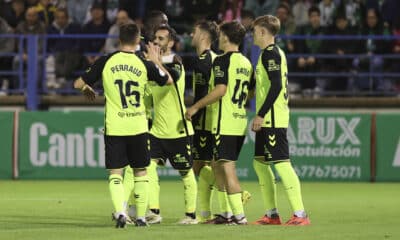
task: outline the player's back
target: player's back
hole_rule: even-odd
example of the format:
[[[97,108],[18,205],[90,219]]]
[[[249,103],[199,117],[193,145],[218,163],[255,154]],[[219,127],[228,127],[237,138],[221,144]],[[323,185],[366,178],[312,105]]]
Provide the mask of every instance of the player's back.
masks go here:
[[[248,94],[248,90],[250,85],[250,81],[252,76],[252,66],[249,60],[239,52],[229,52],[216,58],[213,65],[214,77],[214,84],[218,84],[219,79],[225,79],[227,86],[226,94],[217,102],[212,105],[213,111],[212,128],[213,126],[212,132],[224,135],[232,135],[241,136],[245,135],[247,124],[247,119],[245,106]]]
[[[102,76],[106,102],[105,113],[105,130],[107,135],[123,136],[124,135],[137,135],[148,131],[145,108],[143,101],[144,92],[145,88],[148,83],[147,74],[147,70],[143,62],[138,56],[133,53],[125,52],[117,52],[108,56],[103,69]]]
[[[153,97],[153,101],[154,117],[152,127],[149,132],[156,137],[170,139],[183,137],[188,134],[193,135],[193,128],[191,122],[184,119],[183,114],[186,112],[186,108],[184,104],[185,76],[185,71],[183,65],[177,61],[166,64],[171,68],[180,73],[179,79],[174,84],[163,87],[151,84],[151,93]],[[188,133],[186,131],[184,121],[186,122],[187,129]],[[177,91],[179,91],[179,97]]]

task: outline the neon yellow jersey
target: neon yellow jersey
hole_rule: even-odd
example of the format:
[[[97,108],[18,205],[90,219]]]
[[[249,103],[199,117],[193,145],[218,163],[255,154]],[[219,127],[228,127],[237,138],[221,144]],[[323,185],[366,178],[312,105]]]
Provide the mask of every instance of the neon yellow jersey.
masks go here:
[[[229,52],[220,56],[219,56],[214,60],[213,67],[214,80],[213,82],[214,86],[219,84],[223,84],[227,86],[226,94],[218,101],[212,104],[212,133],[223,135],[228,135],[241,136],[245,135],[247,126],[247,119],[245,105],[247,99],[250,82],[252,75],[252,66],[249,60],[239,52]]]
[[[82,75],[82,79],[88,84],[91,85],[101,78],[102,80],[105,98],[105,135],[114,136],[124,136],[137,135],[148,131],[148,126],[146,116],[146,110],[143,99],[146,86],[149,79],[156,81],[159,85],[164,85],[168,79],[168,75],[156,67],[154,63],[142,59],[135,54],[130,52],[117,52],[100,58]]]
[[[186,110],[184,103],[185,77],[185,71],[183,66],[180,62],[174,61],[175,62],[164,64],[168,69],[172,69],[175,71],[178,78],[174,84],[168,86],[162,87],[151,84],[151,91],[153,99],[153,107],[154,115],[152,127],[149,132],[157,138],[168,139],[180,138],[189,135],[193,135],[193,128],[191,122],[186,120],[184,117]]]
[[[210,82],[213,77],[212,65],[217,55],[211,50],[206,50],[197,58],[194,64],[193,69],[193,81],[194,103],[195,103],[208,94],[212,90],[213,86]],[[211,104],[202,109],[193,117],[192,122],[195,130],[204,130],[211,131],[212,125],[211,117],[212,115],[212,111]]]
[[[289,98],[287,88],[288,82],[287,75],[288,71],[286,58],[284,53],[277,45],[270,45],[260,53],[256,69],[256,110],[258,115],[265,118],[262,127],[279,128],[288,128],[289,120],[289,109],[288,104]]]

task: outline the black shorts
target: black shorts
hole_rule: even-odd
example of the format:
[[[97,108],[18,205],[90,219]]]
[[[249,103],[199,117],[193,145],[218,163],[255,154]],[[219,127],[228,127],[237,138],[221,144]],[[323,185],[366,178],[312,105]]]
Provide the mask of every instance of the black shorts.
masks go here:
[[[106,155],[105,164],[107,169],[116,169],[123,168],[129,165],[133,168],[144,168],[148,166],[150,162],[150,154],[149,150],[150,146],[149,141],[149,136],[147,132],[142,134],[129,136],[104,136],[105,148],[105,157]]]
[[[255,148],[255,156],[257,160],[264,162],[275,162],[289,159],[289,150],[287,136],[287,128],[261,128],[261,130],[256,133]]]
[[[165,164],[168,159],[174,169],[179,170],[187,170],[191,168],[193,164],[192,151],[192,136],[173,139],[164,139],[158,138],[150,134],[151,155],[151,159],[156,159],[160,160]]]
[[[193,150],[192,152],[193,156],[193,160],[196,160],[211,161],[213,157],[213,136],[210,131],[200,130],[196,130],[193,139]]]
[[[226,160],[235,161],[238,159],[245,137],[246,136],[240,136],[220,135],[214,135],[213,141],[214,140],[213,152],[214,160],[218,161],[219,160]]]

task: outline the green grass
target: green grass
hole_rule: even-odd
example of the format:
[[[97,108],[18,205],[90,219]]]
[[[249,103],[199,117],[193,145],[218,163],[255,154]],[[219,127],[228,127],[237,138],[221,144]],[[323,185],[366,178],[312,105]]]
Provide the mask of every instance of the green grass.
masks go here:
[[[161,207],[164,220],[162,224],[144,228],[129,227],[125,229],[114,229],[110,217],[112,209],[106,181],[0,181],[0,240],[25,239],[86,239],[106,240],[115,239],[121,240],[158,239],[190,240],[195,239],[232,239],[301,240],[356,240],[400,239],[400,183],[303,183],[303,189],[304,201],[312,222],[312,226],[298,227],[268,226],[219,226],[203,225],[185,226],[175,225],[176,221],[183,216],[183,190],[180,182],[161,182]],[[255,220],[263,214],[263,209],[258,186],[255,182],[243,182],[241,186],[253,194],[253,198],[245,208],[247,216],[250,221]],[[290,217],[289,206],[281,185],[278,185],[278,202],[282,218],[286,221]]]

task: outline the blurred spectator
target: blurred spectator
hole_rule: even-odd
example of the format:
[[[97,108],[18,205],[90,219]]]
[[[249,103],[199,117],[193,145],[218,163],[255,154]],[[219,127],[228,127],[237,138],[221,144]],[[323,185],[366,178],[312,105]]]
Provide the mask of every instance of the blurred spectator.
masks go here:
[[[51,0],[40,0],[36,7],[39,17],[40,20],[45,23],[46,27],[50,25],[53,22],[54,18],[54,14],[56,10],[56,8],[51,2]]]
[[[271,15],[275,14],[277,8],[279,4],[279,0],[246,0],[245,3],[244,9],[248,10],[253,11],[256,17],[264,15],[271,14]]]
[[[109,30],[108,35],[111,35],[115,37],[110,37],[106,39],[105,46],[105,53],[112,53],[118,50],[119,48],[119,38],[118,40],[119,33],[119,29],[121,25],[131,22],[134,22],[129,18],[128,13],[124,10],[120,10],[117,15],[116,19],[116,23],[111,26]]]
[[[47,80],[47,88],[58,88],[63,87],[67,79],[74,77],[73,74],[81,65],[81,55],[79,52],[79,44],[77,39],[65,38],[48,38],[48,53],[49,55],[46,60]],[[80,33],[80,26],[75,23],[70,22],[68,13],[66,9],[58,9],[55,13],[55,19],[51,25],[47,28],[47,33],[61,36],[65,34],[76,34]]]
[[[298,29],[296,35],[303,35],[309,37],[314,37],[326,34],[326,28],[321,26],[320,14],[320,10],[317,6],[312,6],[308,11],[309,20],[309,24],[305,26]],[[324,52],[324,41],[319,39],[306,38],[308,39],[296,40],[295,43],[295,52],[301,54],[318,54]],[[317,58],[313,56],[305,56],[297,59],[297,63],[295,68],[299,71],[308,73],[321,71],[324,65],[323,59]],[[315,77],[308,77],[304,78],[300,78],[298,82],[301,86],[302,89],[313,89],[315,86]]]
[[[37,5],[39,2],[39,0],[25,0],[26,6],[27,8],[37,6]]]
[[[335,39],[333,40],[328,40],[326,43],[328,47],[326,49],[326,53],[336,55],[337,57],[330,59],[326,59],[326,66],[329,72],[340,73],[345,73],[350,72],[351,68],[351,59],[347,58],[343,58],[347,54],[353,54],[356,47],[357,42],[355,40],[341,39]],[[342,36],[357,35],[353,28],[349,24],[345,12],[339,12],[335,18],[335,25],[328,31],[328,35]],[[332,77],[328,79],[317,79],[317,90],[321,91],[322,93],[326,90],[341,91],[346,90],[348,83],[347,78],[341,77]]]
[[[392,29],[393,36],[399,37],[394,41],[392,52],[393,54],[397,54],[397,56],[400,56],[400,15],[397,15],[397,16],[393,24],[393,31]],[[391,64],[390,69],[393,72],[400,73],[400,59],[398,58],[395,59],[394,58]],[[400,78],[398,76],[395,86],[398,92],[400,92]]]
[[[169,19],[169,25],[175,29],[178,34],[183,34],[189,32],[192,26],[193,25],[184,18],[185,6],[183,2],[185,1],[181,0],[169,0],[165,2],[165,12]]]
[[[333,21],[336,8],[336,7],[335,3],[331,0],[323,0],[319,3],[319,7],[321,14],[321,26],[326,27],[331,26],[333,25]]]
[[[350,26],[359,30],[363,24],[365,19],[365,15],[366,9],[364,4],[362,0],[343,0],[337,8],[337,12],[341,12],[345,13],[345,14]]]
[[[399,14],[400,10],[400,1],[398,0],[384,0],[381,7],[381,14],[383,22],[388,24],[391,26],[393,25],[396,19]]]
[[[117,13],[119,9],[119,0],[93,0],[92,3],[92,5],[101,5],[104,11],[104,14],[109,22],[112,23],[115,21]],[[91,16],[90,15],[88,19],[89,21],[91,20]],[[132,7],[132,2],[130,3],[131,7]],[[136,4],[134,3],[133,3],[134,5]]]
[[[185,10],[184,15],[186,19],[189,19],[193,22],[206,19],[218,21],[218,14],[220,5],[220,1],[201,0],[191,1],[185,0],[184,3],[184,8]]]
[[[367,10],[367,14],[366,23],[362,29],[361,34],[368,37],[367,39],[363,40],[358,44],[360,48],[359,52],[366,55],[360,58],[355,59],[353,63],[357,70],[361,72],[365,72],[376,73],[383,72],[384,68],[384,59],[380,56],[375,55],[377,54],[385,54],[390,52],[391,45],[386,40],[378,39],[373,38],[377,35],[387,35],[390,33],[385,30],[382,20],[379,13],[377,9],[372,8]],[[356,79],[354,88],[362,90],[381,90],[379,91],[387,90],[391,87],[390,82],[382,77],[360,77]]]
[[[103,8],[100,4],[96,4],[92,6],[90,11],[92,20],[83,26],[82,33],[87,34],[107,34],[111,25],[105,17]],[[84,53],[97,54],[105,51],[104,50],[105,38],[97,38],[93,39],[86,39],[81,42],[85,43],[82,45],[83,49],[82,49]],[[91,55],[86,55],[87,64],[92,65],[99,56]]]
[[[146,13],[146,6],[147,0],[135,0],[135,6],[133,9],[132,5],[131,0],[120,0],[119,3],[119,8],[124,10],[127,11],[129,16],[134,20],[136,24],[142,24]]]
[[[310,1],[306,0],[296,0],[296,3],[293,5],[292,10],[293,17],[296,21],[295,20],[296,27],[298,27],[306,25],[308,22],[308,17],[307,12],[311,5]]]
[[[246,31],[245,37],[240,48],[242,53],[250,60],[251,60],[253,64],[255,64],[260,51],[258,47],[253,44],[252,25],[252,24],[255,19],[255,17],[252,11],[245,10],[241,10],[241,24],[245,27]]]
[[[14,48],[15,44],[14,38],[0,37],[0,53],[10,53],[14,52]],[[9,71],[12,67],[12,57],[8,56],[0,56],[0,71]],[[4,75],[0,74],[0,94],[3,95],[5,94],[4,91],[8,90],[10,82],[10,76],[8,75]],[[0,17],[0,35],[3,34],[12,34],[13,30],[7,23],[4,19]]]
[[[46,29],[45,24],[39,20],[38,11],[37,13],[36,7],[29,7],[25,14],[25,20],[19,24],[16,29],[16,34],[21,34],[25,35],[32,34],[46,34]],[[22,56],[20,55],[15,56],[13,60],[13,70],[18,71],[20,64],[26,65],[28,59],[27,50],[27,44],[23,44],[23,49],[17,50],[22,52]],[[38,66],[38,70],[43,69],[39,66],[43,63],[40,55],[43,51],[43,39],[39,37],[38,46],[38,51],[39,57]],[[38,71],[38,77],[40,77],[40,71]]]
[[[17,25],[25,19],[25,4],[24,0],[12,0],[12,1],[6,4],[2,10],[3,17],[10,26],[14,29],[18,26]]]
[[[76,23],[82,26],[86,23],[88,22],[88,16],[90,12],[90,8],[92,5],[93,0],[68,0],[67,3],[67,9],[71,20]]]
[[[225,0],[221,1],[220,9],[218,15],[218,19],[222,22],[229,22],[235,20],[240,20],[241,16],[240,17],[241,10],[243,6],[243,0]]]
[[[280,21],[280,30],[278,34],[280,36],[289,36],[294,34],[296,29],[296,25],[295,25],[293,17],[291,15],[290,10],[286,4],[282,4],[280,5],[279,5],[276,11],[276,15]],[[284,52],[289,53],[293,52],[294,48],[293,44],[291,40],[283,40],[279,37],[275,38],[275,42]]]

